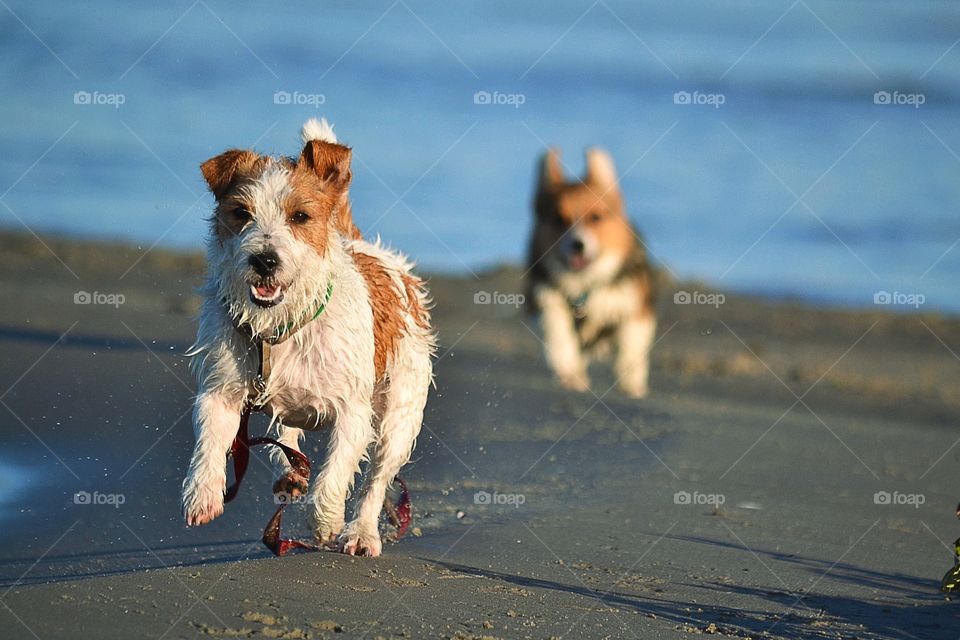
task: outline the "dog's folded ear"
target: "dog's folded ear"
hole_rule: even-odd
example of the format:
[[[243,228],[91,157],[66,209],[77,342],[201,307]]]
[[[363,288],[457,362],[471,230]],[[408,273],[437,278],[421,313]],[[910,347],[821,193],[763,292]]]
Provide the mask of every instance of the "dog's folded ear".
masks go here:
[[[551,191],[561,186],[565,181],[564,173],[561,167],[560,158],[560,151],[556,147],[552,147],[542,156],[538,179],[538,192]]]
[[[256,153],[248,150],[231,149],[202,163],[200,169],[211,191],[218,200],[226,193],[237,174],[250,171],[259,158]]]
[[[314,171],[324,184],[338,190],[346,190],[352,178],[351,168],[350,170],[352,152],[349,147],[339,144],[314,139],[307,141],[299,159],[299,163]]]

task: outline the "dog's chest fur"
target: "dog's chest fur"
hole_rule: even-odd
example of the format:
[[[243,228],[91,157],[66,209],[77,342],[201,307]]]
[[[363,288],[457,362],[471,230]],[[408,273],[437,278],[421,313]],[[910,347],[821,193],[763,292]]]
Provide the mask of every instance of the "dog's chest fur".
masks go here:
[[[638,313],[640,309],[640,298],[636,281],[632,279],[623,279],[611,283],[598,286],[591,290],[580,299],[571,300],[577,332],[582,346],[589,347],[616,329],[619,325]]]
[[[349,271],[339,278],[326,308],[320,316],[303,327],[288,340],[271,348],[272,371],[267,388],[269,400],[264,410],[286,425],[309,429],[321,428],[333,419],[349,397],[356,397],[356,388],[375,385],[373,326],[371,306],[361,276],[354,271]]]
[[[538,285],[555,289],[566,299],[572,311],[576,331],[581,347],[586,350],[603,349],[607,341],[614,336],[618,327],[629,320],[651,310],[652,300],[652,284],[646,260],[641,249],[637,246],[625,260],[612,256],[604,256],[586,270],[577,272],[555,267],[548,272],[553,273]]]

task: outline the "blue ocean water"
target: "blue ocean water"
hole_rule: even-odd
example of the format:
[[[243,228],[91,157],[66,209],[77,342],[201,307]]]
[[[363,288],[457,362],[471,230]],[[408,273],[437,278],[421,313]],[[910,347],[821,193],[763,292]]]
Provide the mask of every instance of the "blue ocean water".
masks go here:
[[[0,64],[4,94],[0,107],[0,225],[43,232],[128,239],[147,246],[200,247],[211,203],[197,169],[198,163],[232,145],[295,154],[298,128],[308,116],[325,115],[355,151],[353,198],[359,227],[406,251],[427,269],[469,273],[500,262],[522,260],[529,225],[533,164],[546,143],[562,146],[570,171],[581,172],[584,146],[604,145],[617,159],[630,211],[655,257],[677,275],[723,287],[856,306],[872,305],[878,291],[923,295],[923,308],[960,311],[960,215],[960,119],[960,7],[951,2],[906,1],[663,2],[624,0],[532,2],[285,2],[246,4],[207,0],[155,3],[106,2],[65,3],[10,1],[0,9]]]
[[[0,461],[0,522],[13,514],[18,506],[15,499],[27,486],[33,474],[28,473],[26,468]]]

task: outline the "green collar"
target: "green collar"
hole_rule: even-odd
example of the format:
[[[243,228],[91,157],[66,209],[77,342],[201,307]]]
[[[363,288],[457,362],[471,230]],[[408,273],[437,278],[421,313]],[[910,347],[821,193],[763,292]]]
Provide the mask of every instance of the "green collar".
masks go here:
[[[303,326],[319,317],[325,310],[332,296],[334,286],[332,280],[327,287],[324,299],[314,314],[308,319],[301,322],[297,326],[292,320],[285,325],[279,326],[270,337],[265,339],[265,341],[275,344],[291,334],[295,326],[298,328]]]

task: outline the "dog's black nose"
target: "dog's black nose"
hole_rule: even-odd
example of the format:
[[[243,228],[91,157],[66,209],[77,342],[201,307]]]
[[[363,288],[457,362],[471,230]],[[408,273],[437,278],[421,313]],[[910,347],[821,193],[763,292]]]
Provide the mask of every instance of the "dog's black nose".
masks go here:
[[[571,252],[575,255],[581,254],[584,252],[585,248],[584,242],[578,239],[574,239],[571,243]]]
[[[250,266],[259,276],[266,277],[272,275],[276,270],[279,265],[280,259],[275,251],[266,251],[261,253],[251,255],[247,261]]]

